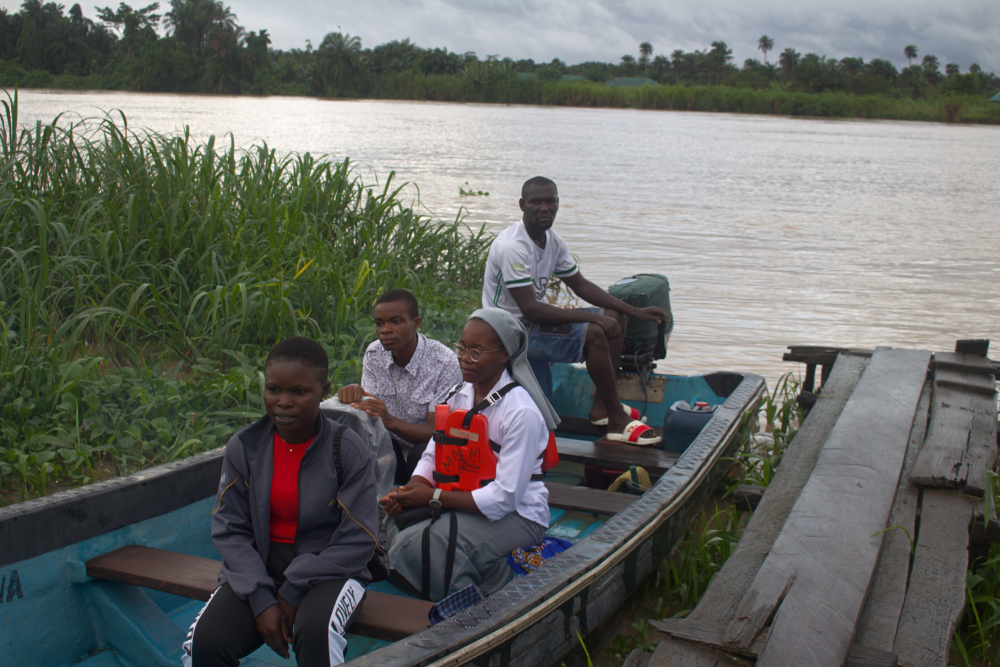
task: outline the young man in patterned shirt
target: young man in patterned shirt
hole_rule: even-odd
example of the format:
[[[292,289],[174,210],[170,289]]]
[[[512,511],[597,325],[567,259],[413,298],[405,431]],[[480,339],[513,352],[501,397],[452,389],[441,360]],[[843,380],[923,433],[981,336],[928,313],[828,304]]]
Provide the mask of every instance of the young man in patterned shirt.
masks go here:
[[[380,418],[392,437],[397,462],[395,479],[398,486],[409,480],[426,444],[433,436],[434,408],[438,403],[444,402],[450,390],[463,380],[458,360],[450,348],[418,332],[420,321],[418,303],[413,294],[403,288],[386,291],[376,302],[373,315],[378,339],[370,344],[364,356],[361,384],[348,385],[337,390],[339,400],[366,411],[371,416]]]

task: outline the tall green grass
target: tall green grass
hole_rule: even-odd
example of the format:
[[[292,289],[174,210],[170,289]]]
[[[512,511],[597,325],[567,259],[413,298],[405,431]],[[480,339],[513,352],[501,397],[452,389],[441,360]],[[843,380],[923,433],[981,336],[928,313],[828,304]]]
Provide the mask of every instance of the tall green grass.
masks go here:
[[[456,220],[443,223],[420,216],[404,204],[391,174],[381,186],[363,185],[347,159],[337,161],[305,155],[283,156],[264,145],[240,151],[232,141],[195,143],[187,133],[176,136],[132,131],[123,115],[19,129],[16,94],[4,101],[0,125],[0,485],[16,483],[24,495],[43,492],[53,476],[89,481],[109,457],[120,472],[220,444],[236,422],[258,414],[257,366],[271,344],[290,334],[318,338],[329,349],[334,383],[358,379],[362,347],[374,337],[369,308],[379,292],[392,287],[411,288],[421,301],[426,333],[450,338],[475,303],[489,239]]]

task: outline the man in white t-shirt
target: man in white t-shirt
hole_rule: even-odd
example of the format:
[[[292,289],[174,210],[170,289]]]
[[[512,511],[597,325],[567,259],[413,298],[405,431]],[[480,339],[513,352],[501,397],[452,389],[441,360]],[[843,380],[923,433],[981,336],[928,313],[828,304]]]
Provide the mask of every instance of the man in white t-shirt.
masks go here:
[[[563,240],[552,228],[559,204],[557,186],[551,180],[538,176],[524,182],[519,202],[523,218],[497,236],[489,250],[483,292],[483,306],[502,308],[520,318],[529,332],[529,359],[543,388],[551,394],[551,379],[548,362],[584,362],[596,388],[596,395],[588,416],[596,424],[608,424],[608,439],[643,445],[657,444],[661,440],[650,428],[637,420],[638,412],[622,405],[618,397],[615,377],[621,355],[625,315],[644,321],[669,322],[670,313],[659,307],[636,308],[612,296],[582,275]],[[576,296],[598,307],[583,309],[564,309],[545,302],[545,293],[553,276],[563,281]]]

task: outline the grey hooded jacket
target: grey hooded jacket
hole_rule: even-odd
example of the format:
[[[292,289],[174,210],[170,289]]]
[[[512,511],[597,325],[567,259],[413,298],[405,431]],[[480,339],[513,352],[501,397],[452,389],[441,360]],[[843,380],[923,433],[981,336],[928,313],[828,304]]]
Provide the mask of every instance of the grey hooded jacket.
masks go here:
[[[283,573],[287,579],[278,591],[266,568],[270,542],[270,494],[273,472],[273,424],[267,416],[237,432],[226,445],[218,495],[212,515],[211,536],[224,562],[218,577],[220,584],[228,582],[236,594],[249,602],[255,617],[277,602],[275,593],[297,608],[302,598],[312,587],[326,580],[353,578],[367,585],[371,578],[366,566],[375,549],[378,521],[375,472],[370,452],[355,432],[347,429],[342,436],[341,452],[344,480],[338,480],[333,453],[333,435],[339,424],[320,414],[317,434],[302,460],[299,475],[299,516],[295,540],[296,556]]]

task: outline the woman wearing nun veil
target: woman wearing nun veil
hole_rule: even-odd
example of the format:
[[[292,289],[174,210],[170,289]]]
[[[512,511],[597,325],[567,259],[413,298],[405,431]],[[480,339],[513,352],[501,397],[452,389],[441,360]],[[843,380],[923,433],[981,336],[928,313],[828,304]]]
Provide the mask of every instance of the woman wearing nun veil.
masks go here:
[[[496,455],[495,477],[491,481],[470,491],[441,489],[434,479],[443,479],[441,462],[435,461],[435,441],[430,442],[407,485],[390,492],[380,502],[394,521],[389,521],[391,582],[435,602],[474,583],[483,595],[489,595],[503,587],[513,576],[505,557],[515,548],[529,548],[540,544],[549,525],[548,493],[541,479],[541,465],[550,432],[558,425],[558,417],[542,392],[527,362],[527,333],[517,318],[501,309],[475,310],[464,326],[460,341],[453,346],[459,359],[464,381],[446,401],[450,410],[477,410],[488,422],[488,439]],[[406,517],[425,517],[434,516],[406,526]]]

